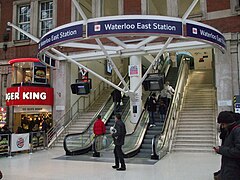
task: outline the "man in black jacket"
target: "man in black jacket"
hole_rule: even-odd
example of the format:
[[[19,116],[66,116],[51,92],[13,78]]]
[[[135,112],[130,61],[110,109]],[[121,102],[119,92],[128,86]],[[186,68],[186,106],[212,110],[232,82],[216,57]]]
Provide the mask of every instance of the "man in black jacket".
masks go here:
[[[217,119],[221,126],[226,129],[227,132],[225,138],[223,145],[216,147],[214,147],[215,152],[222,155],[221,168],[219,176],[221,180],[239,180],[240,178],[240,126],[237,122],[232,112],[227,111],[223,111],[221,112],[220,112]]]
[[[149,126],[150,128],[154,126],[156,126],[155,123],[155,118],[156,106],[157,102],[156,97],[156,93],[151,93],[153,94],[149,97],[148,98],[144,106],[144,109],[148,109],[147,110],[149,113],[149,122],[150,126]]]
[[[114,107],[114,113],[116,116],[117,111],[121,111],[121,106],[120,105],[122,97],[121,96],[121,91],[120,91],[117,89],[116,89],[111,93],[112,99],[113,97]]]
[[[114,151],[115,161],[115,165],[111,167],[120,171],[125,171],[126,169],[126,167],[124,159],[124,155],[122,151],[122,145],[124,145],[125,136],[126,134],[126,130],[125,125],[121,119],[121,115],[120,114],[116,114],[115,119],[115,123],[114,127],[110,128],[110,132],[111,132],[114,142],[115,146]],[[119,162],[121,163],[121,167],[119,169]]]

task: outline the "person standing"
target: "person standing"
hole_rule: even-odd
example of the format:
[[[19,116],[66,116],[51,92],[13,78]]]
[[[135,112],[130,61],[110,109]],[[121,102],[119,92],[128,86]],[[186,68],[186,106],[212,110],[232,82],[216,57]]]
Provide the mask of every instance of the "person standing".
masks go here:
[[[164,83],[164,88],[166,93],[167,99],[167,105],[166,103],[167,107],[168,107],[171,101],[172,97],[173,96],[175,91],[172,86],[171,87],[169,81],[166,81],[165,85]]]
[[[93,131],[96,136],[105,134],[106,132],[106,128],[104,123],[101,118],[101,115],[99,115],[98,114],[97,119],[94,124]]]
[[[93,127],[93,131],[95,135],[96,136],[100,136],[96,139],[95,143],[96,141],[96,149],[99,150],[101,149],[103,140],[103,136],[101,135],[104,135],[106,132],[106,128],[104,123],[101,118],[101,115],[98,115]]]
[[[110,131],[112,135],[115,147],[114,147],[115,165],[111,167],[119,171],[125,171],[126,169],[126,167],[124,159],[124,155],[122,150],[122,146],[124,145],[125,136],[126,134],[126,130],[125,125],[121,119],[121,115],[120,114],[116,114],[115,117],[115,122],[114,127],[112,127]],[[119,167],[119,162],[121,163],[121,167]]]
[[[160,99],[159,110],[160,118],[160,122],[164,122],[164,121],[166,117],[167,110],[167,106],[166,105],[162,99]]]
[[[221,166],[220,172],[217,178],[215,179],[219,178],[222,180],[239,180],[240,178],[240,126],[237,122],[232,112],[227,111],[223,111],[219,113],[217,120],[218,123],[227,131],[226,135],[224,139],[224,143],[220,146],[214,147],[214,151],[219,154],[222,155]]]
[[[117,111],[120,111],[121,105],[120,106],[121,102],[121,91],[120,91],[117,89],[116,89],[111,93],[112,99],[113,97],[114,107],[114,113],[116,116]]]
[[[155,93],[151,93],[153,94],[149,97],[148,98],[144,106],[144,109],[148,109],[147,110],[149,113],[149,119],[150,127],[156,126],[155,124],[155,120],[156,104],[157,104],[156,95]]]

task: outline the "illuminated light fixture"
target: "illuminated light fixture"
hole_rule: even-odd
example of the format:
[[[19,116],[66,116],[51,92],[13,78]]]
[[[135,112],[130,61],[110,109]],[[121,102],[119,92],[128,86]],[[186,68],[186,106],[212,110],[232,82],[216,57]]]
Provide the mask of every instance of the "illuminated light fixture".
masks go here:
[[[0,121],[0,128],[2,128],[6,123],[6,121]]]

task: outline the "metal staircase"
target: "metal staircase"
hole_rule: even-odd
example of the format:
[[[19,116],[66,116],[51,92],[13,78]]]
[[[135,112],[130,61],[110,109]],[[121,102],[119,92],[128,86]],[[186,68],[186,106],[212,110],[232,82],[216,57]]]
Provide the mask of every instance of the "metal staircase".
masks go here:
[[[67,134],[80,133],[84,131],[89,125],[92,119],[96,113],[102,106],[112,92],[112,91],[111,87],[110,89],[106,89],[99,97],[91,106],[88,110],[87,112],[80,112],[72,123],[67,129],[64,133],[62,133],[55,144],[55,147],[63,147],[63,142],[64,138]],[[102,113],[104,113],[103,111]]]
[[[215,107],[215,90],[213,84],[212,71],[210,70],[196,71],[196,70],[191,73],[185,92],[182,109],[181,109],[173,143],[172,147],[172,151],[191,152],[212,152],[212,148],[215,143],[216,138]]]

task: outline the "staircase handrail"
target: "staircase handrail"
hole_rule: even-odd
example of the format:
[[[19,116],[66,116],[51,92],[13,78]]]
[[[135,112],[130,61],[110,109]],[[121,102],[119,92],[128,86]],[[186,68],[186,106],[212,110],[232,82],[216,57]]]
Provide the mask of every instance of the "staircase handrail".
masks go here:
[[[95,89],[90,92],[91,93],[86,96],[80,96],[73,104],[65,113],[65,114],[60,117],[53,126],[53,127],[50,128],[47,133],[47,137],[48,147],[49,147],[58,139],[61,134],[71,122],[75,119],[77,114],[80,112],[80,108],[79,103],[80,103],[82,99],[84,99],[83,102],[83,109],[81,109],[83,112],[87,110],[92,104],[97,96],[98,95],[99,95],[104,88],[108,87],[108,84],[104,83],[106,82],[101,81]],[[111,77],[111,81],[114,82],[116,82],[118,78],[117,74],[115,72]],[[87,107],[85,107],[85,99],[89,98],[89,103]],[[77,110],[74,114],[73,111],[75,106],[77,106]],[[99,90],[99,91],[96,90],[100,89]],[[66,127],[64,126],[67,125]],[[101,88],[102,86],[102,90]]]
[[[71,153],[68,149],[67,147],[66,140],[69,136],[80,136],[86,133],[87,132],[89,133],[90,139],[93,139],[94,134],[91,131],[91,129],[88,129],[92,126],[96,119],[97,115],[99,115],[102,111],[106,105],[111,99],[111,95],[109,95],[106,99],[106,100],[102,106],[93,117],[90,122],[86,129],[83,132],[79,133],[75,133],[69,134],[65,136],[63,144],[64,146],[64,148],[67,153]],[[102,119],[103,122],[106,122],[110,117],[113,111],[114,105],[113,103],[107,112]],[[127,73],[124,77],[124,79],[128,78],[128,74]],[[122,83],[123,82],[119,82],[118,86],[120,86]]]
[[[47,139],[52,141],[48,141],[48,147],[49,147],[57,140],[60,135],[76,117],[76,116],[80,111],[79,103],[80,103],[82,99],[90,98],[88,97],[92,95],[96,97],[96,93],[94,92],[98,91],[98,96],[100,93],[104,88],[104,83],[102,80],[97,87],[93,90],[91,92],[88,96],[80,96],[75,102],[66,112],[63,116],[59,118],[59,119],[53,127],[49,129],[48,133],[47,131]],[[86,107],[82,110],[84,111],[89,107]],[[85,102],[85,100],[82,101]],[[91,105],[90,103],[89,106]],[[101,88],[102,86],[102,90]],[[75,108],[75,112],[74,110]]]
[[[170,151],[171,146],[173,139],[175,131],[175,129],[179,113],[179,111],[181,108],[183,96],[185,85],[186,85],[189,72],[189,64],[188,62],[183,60],[183,56],[180,65],[178,78],[174,95],[172,101],[167,118],[164,123],[163,130],[161,136],[156,135],[153,140],[151,145],[156,147],[152,147],[152,156],[159,155],[161,159],[166,153]]]

